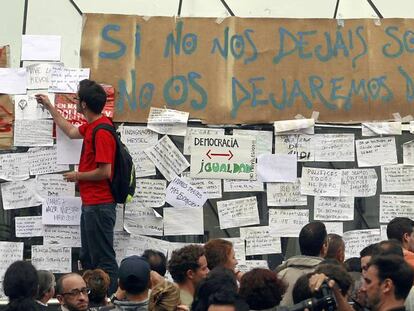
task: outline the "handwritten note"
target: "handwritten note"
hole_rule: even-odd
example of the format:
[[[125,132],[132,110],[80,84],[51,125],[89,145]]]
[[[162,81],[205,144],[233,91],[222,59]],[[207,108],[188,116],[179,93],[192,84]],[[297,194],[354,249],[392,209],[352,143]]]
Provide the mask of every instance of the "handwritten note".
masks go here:
[[[166,193],[166,202],[175,207],[202,207],[207,199],[203,191],[196,188],[192,186],[183,178],[176,176],[170,183],[167,188]]]
[[[403,149],[403,164],[406,165],[414,165],[414,140],[407,142],[402,145]]]
[[[375,169],[342,169],[341,190],[341,196],[362,197],[366,197],[375,196],[377,189],[377,182],[378,178]]]
[[[274,236],[272,233],[272,228],[268,226],[260,226],[256,227],[240,228],[240,237],[246,240],[246,256],[257,255],[272,254],[277,253],[281,253],[281,244],[280,237]]]
[[[80,225],[69,226],[61,225],[46,225],[42,228],[44,228],[44,245],[58,245],[68,247],[81,247]]]
[[[48,197],[46,201],[42,206],[42,214],[43,224],[58,225],[77,225],[80,223],[81,207],[81,199],[78,197]]]
[[[347,134],[319,134],[314,136],[316,136],[314,140],[316,144],[315,151],[315,161],[326,162],[355,162],[354,141],[354,134]]]
[[[44,119],[51,118],[49,111],[42,106],[44,105],[39,104],[36,99],[34,95],[40,92],[32,92],[28,91],[27,95],[15,95],[14,99],[15,105],[15,120],[28,119],[34,120],[37,119]],[[54,94],[50,94],[46,93],[52,103],[54,100]]]
[[[339,196],[340,194],[342,171],[334,169],[315,168],[309,167],[302,167],[301,190],[302,194],[318,196]]]
[[[0,154],[0,179],[8,181],[13,181],[24,180],[29,178],[29,158],[27,153],[10,153],[6,154]]]
[[[191,153],[191,146],[193,138],[193,136],[206,135],[212,136],[219,135],[225,135],[225,130],[221,128],[220,129],[208,128],[204,128],[188,127],[187,130],[187,134],[184,139],[184,143],[183,152],[184,155],[190,155]]]
[[[127,205],[125,209],[124,220],[124,227],[126,231],[134,235],[141,235],[163,236],[163,218],[157,217],[153,209],[149,207],[139,207]]]
[[[0,93],[3,94],[15,95],[20,94],[26,94],[27,82],[27,76],[25,68],[0,68]]]
[[[26,66],[27,76],[27,89],[39,90],[40,89],[48,89],[50,82],[50,78],[52,67],[57,65],[62,66],[64,65],[61,63],[33,63]],[[51,100],[52,103],[55,102]]]
[[[79,162],[83,141],[83,139],[72,139],[67,136],[59,127],[56,127],[56,134],[57,140],[56,138],[57,154],[57,164],[79,164]]]
[[[224,229],[252,225],[256,225],[260,224],[257,202],[257,197],[248,197],[244,198],[230,200],[220,201],[217,202],[217,207],[220,226],[220,229]]]
[[[128,247],[130,243],[130,239],[131,235],[125,231],[117,231],[119,232],[114,232],[114,243],[113,243],[116,256],[116,259],[119,266],[121,262],[126,256]]]
[[[314,130],[315,120],[313,119],[297,119],[295,120],[290,120],[278,121],[274,122],[275,133],[276,135],[281,134],[287,134],[293,132],[297,132],[309,134],[314,134]]]
[[[187,124],[189,116],[189,113],[176,110],[157,108],[151,107],[148,119],[147,127],[153,131],[162,134],[176,135],[181,136],[185,136],[187,132]]]
[[[396,148],[395,137],[383,137],[379,138],[375,138],[359,140],[356,140],[356,148],[358,164],[359,167],[380,166],[380,165],[395,164],[397,163],[397,155]]]
[[[380,222],[387,223],[396,217],[405,217],[409,218],[414,219],[414,195],[380,195],[380,214],[379,216]]]
[[[37,206],[41,204],[41,198],[37,195],[35,190],[36,188],[35,179],[29,179],[24,181],[20,181],[8,182],[1,184],[1,189],[3,205],[3,209],[7,210],[12,209],[26,208],[28,207]]]
[[[244,129],[234,129],[233,131],[233,135],[235,136],[254,137],[256,140],[256,152],[257,156],[264,154],[272,154],[273,138],[273,133],[270,131],[248,130]]]
[[[296,155],[298,162],[314,161],[315,157],[315,145],[314,141],[316,140],[314,135],[300,134],[294,134],[290,135],[281,135],[275,136],[275,154],[291,154]]]
[[[390,135],[401,135],[402,133],[402,123],[400,122],[364,122],[366,123],[362,123],[361,130],[362,128],[362,136],[369,136]]]
[[[47,270],[53,273],[68,273],[72,272],[72,262],[71,258],[72,254],[70,247],[61,246],[43,245],[32,245],[31,259],[31,263],[39,270]]]
[[[305,209],[269,209],[269,225],[272,230],[272,235],[280,237],[298,237],[300,232],[301,228],[309,222],[309,210]]]
[[[223,180],[224,186],[224,192],[259,192],[264,191],[264,186],[263,182],[256,180],[233,180],[225,179]]]
[[[22,45],[21,60],[26,60],[49,61],[60,60],[61,44],[61,36],[53,35],[22,35]]]
[[[51,147],[32,148],[28,150],[30,165],[30,175],[38,175],[50,173],[60,172],[69,170],[69,165],[57,164],[57,150],[56,145]]]
[[[150,148],[145,150],[145,152],[161,173],[168,181],[171,181],[174,177],[178,175],[191,165],[188,162],[171,140],[168,136],[163,136],[156,145]]]
[[[15,217],[15,233],[16,237],[32,237],[43,236],[43,231],[42,216],[28,216],[24,217]]]
[[[204,233],[203,208],[195,208],[179,207],[177,208],[164,208],[164,235],[168,236],[171,235],[203,235]]]
[[[78,85],[80,81],[85,79],[89,79],[90,72],[90,68],[66,68],[62,66],[54,65],[51,71],[50,83],[48,91],[54,93],[77,93]]]
[[[380,236],[380,229],[367,229],[363,230],[356,230],[344,232],[343,237],[345,244],[345,258],[355,257],[359,257],[359,252],[365,247],[371,244],[375,243],[380,242],[381,237]]]
[[[395,192],[414,191],[414,166],[394,165],[389,166],[381,166],[381,174],[382,192]]]
[[[343,235],[343,222],[324,222],[324,224],[326,228],[327,233],[330,234],[330,233],[337,234],[341,236]]]
[[[162,252],[166,256],[170,247],[170,242],[154,238],[148,237],[141,235],[131,235],[129,244],[126,252],[126,256],[141,254],[147,249],[153,249]]]
[[[300,189],[300,179],[298,179],[292,183],[267,183],[267,206],[300,206],[307,205],[307,196],[301,194]]]
[[[165,201],[166,181],[159,179],[136,179],[136,190],[134,196],[132,200],[128,205],[133,205],[145,207],[159,207],[164,205]]]
[[[41,146],[53,146],[53,139],[52,134],[53,124],[53,120],[15,120],[14,125],[14,146],[32,147]]]
[[[325,197],[315,196],[314,205],[314,219],[319,220],[330,221],[341,220],[345,221],[354,219],[354,197]]]
[[[297,158],[293,155],[286,155],[267,154],[257,157],[257,180],[265,182],[292,182],[296,181],[297,177]]]
[[[45,199],[50,196],[57,196],[55,197],[64,196],[75,196],[75,183],[65,181],[62,174],[48,174],[46,175],[41,175],[37,176],[36,181],[36,191],[39,196],[43,199]]]
[[[199,190],[202,190],[208,199],[214,199],[221,198],[222,196],[222,189],[221,180],[219,179],[211,179],[191,178],[190,176],[190,172],[183,172],[181,175],[186,179],[188,183]]]
[[[120,231],[124,231],[124,204],[119,204],[119,202],[116,206],[116,219],[114,228],[114,232]]]

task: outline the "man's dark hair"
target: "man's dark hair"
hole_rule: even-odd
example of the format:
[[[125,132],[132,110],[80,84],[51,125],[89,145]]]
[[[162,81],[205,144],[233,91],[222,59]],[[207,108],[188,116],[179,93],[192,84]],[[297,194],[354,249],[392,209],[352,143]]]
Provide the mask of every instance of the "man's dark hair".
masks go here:
[[[371,244],[367,246],[360,251],[360,257],[373,256],[376,245],[376,243],[372,244]]]
[[[322,222],[317,221],[311,222],[304,226],[301,230],[299,236],[299,242],[300,250],[302,255],[313,256],[319,256],[322,248],[326,240],[327,236],[327,232],[325,226]]]
[[[77,93],[79,98],[79,102],[85,102],[86,106],[93,112],[97,114],[101,113],[105,105],[107,97],[106,93],[102,86],[94,81],[87,79],[85,79],[79,82],[79,88]]]
[[[50,271],[44,270],[38,270],[37,273],[38,274],[39,286],[38,291],[36,297],[37,300],[41,300],[55,285],[54,279],[54,275]]]
[[[350,272],[357,272],[361,273],[362,272],[361,265],[361,259],[358,257],[352,257],[345,260],[344,264],[347,271]]]
[[[344,249],[345,245],[344,246],[344,242],[341,236],[337,234],[328,234],[327,236],[328,242],[328,246],[327,253],[325,257],[325,258],[336,259],[337,259],[337,254],[340,249]]]
[[[406,217],[396,217],[390,221],[387,226],[387,235],[388,239],[394,239],[401,243],[402,243],[403,237],[406,232],[410,235],[413,231],[414,225],[414,221]]]
[[[401,245],[398,241],[394,240],[384,240],[374,245],[373,254],[373,256],[382,255],[396,255],[402,257],[404,256],[403,251]]]
[[[173,251],[170,259],[168,263],[168,269],[174,281],[179,284],[183,283],[186,279],[186,274],[188,270],[196,270],[201,267],[198,262],[199,258],[205,254],[204,248],[201,246],[193,244],[194,245],[187,245],[180,249]]]
[[[150,249],[146,249],[142,255],[142,257],[146,259],[150,265],[151,269],[152,270],[156,272],[162,276],[166,276],[165,275],[167,268],[166,257],[162,252]]]
[[[378,277],[382,283],[385,279],[391,279],[394,285],[395,290],[394,292],[395,298],[399,300],[406,299],[412,287],[413,282],[414,278],[414,271],[409,265],[401,256],[393,255],[382,255],[378,256],[374,256],[368,265],[369,267],[373,266],[377,268],[378,273]]]
[[[63,283],[64,279],[76,275],[80,275],[76,273],[67,273],[60,277],[56,282],[56,286],[55,291],[56,289],[56,294],[58,294],[60,295],[64,293]]]
[[[346,295],[351,287],[353,283],[352,277],[349,274],[343,266],[338,264],[320,264],[315,268],[315,273],[322,273],[326,275],[329,279],[333,279],[339,287],[341,291],[342,295]]]

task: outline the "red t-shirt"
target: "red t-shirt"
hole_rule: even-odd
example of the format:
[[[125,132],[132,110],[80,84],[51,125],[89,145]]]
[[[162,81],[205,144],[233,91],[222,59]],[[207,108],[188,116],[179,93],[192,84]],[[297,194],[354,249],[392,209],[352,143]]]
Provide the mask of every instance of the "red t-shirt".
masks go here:
[[[79,172],[86,172],[91,171],[97,168],[99,163],[112,163],[112,175],[114,171],[114,165],[116,146],[115,139],[109,131],[101,129],[96,132],[95,141],[95,153],[93,147],[92,136],[93,130],[97,125],[105,123],[112,125],[112,122],[105,116],[102,117],[89,124],[87,123],[80,126],[79,131],[84,138],[83,152],[81,154],[79,165]],[[107,178],[99,181],[79,181],[79,190],[83,205],[94,205],[114,202],[114,201]]]

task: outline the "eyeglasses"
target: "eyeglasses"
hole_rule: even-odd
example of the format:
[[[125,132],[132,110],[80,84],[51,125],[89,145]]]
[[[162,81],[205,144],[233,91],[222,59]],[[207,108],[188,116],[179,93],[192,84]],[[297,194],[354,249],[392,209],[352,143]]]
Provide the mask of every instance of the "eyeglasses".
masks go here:
[[[74,289],[69,292],[63,293],[60,295],[68,295],[73,297],[78,296],[82,293],[83,295],[87,295],[90,294],[91,290],[92,289],[88,288],[84,287],[85,288],[78,289]]]

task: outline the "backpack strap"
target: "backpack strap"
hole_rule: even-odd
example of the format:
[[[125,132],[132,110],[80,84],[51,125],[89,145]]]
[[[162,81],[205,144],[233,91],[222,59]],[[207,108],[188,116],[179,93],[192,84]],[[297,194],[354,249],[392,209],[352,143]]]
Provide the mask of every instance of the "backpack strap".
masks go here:
[[[104,123],[97,125],[93,130],[92,136],[93,148],[94,153],[95,151],[95,139],[97,131],[101,129],[104,129],[110,132],[113,136],[115,140],[115,144],[117,145],[119,137],[114,127],[114,126]]]

